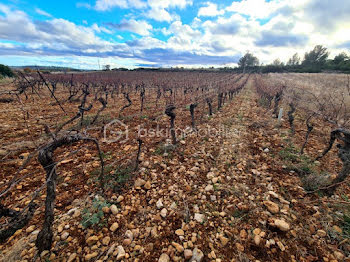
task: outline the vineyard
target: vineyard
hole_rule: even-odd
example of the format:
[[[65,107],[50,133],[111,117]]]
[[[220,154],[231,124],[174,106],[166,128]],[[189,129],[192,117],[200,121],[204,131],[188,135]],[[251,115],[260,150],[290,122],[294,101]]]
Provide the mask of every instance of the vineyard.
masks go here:
[[[0,261],[350,261],[350,189],[347,177],[350,173],[350,81],[348,74],[235,74],[224,72],[189,72],[113,71],[65,74],[23,73],[19,71],[13,80],[0,83],[0,141]]]

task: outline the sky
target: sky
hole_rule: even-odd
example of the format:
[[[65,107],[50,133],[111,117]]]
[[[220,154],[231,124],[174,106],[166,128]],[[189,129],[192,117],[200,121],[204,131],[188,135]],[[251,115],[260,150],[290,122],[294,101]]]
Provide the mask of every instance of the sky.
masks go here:
[[[328,48],[332,56],[344,51],[350,53],[350,0],[225,0],[221,1],[191,0],[64,0],[57,1],[39,0],[0,0],[0,63],[12,66],[37,65],[65,66],[83,69],[99,69],[108,64],[112,68],[125,67],[129,68],[142,67],[211,67],[235,66],[240,58],[248,51],[258,57],[261,63],[267,64],[278,58],[285,62],[296,52],[303,58],[305,52],[311,50],[315,45],[320,44]]]

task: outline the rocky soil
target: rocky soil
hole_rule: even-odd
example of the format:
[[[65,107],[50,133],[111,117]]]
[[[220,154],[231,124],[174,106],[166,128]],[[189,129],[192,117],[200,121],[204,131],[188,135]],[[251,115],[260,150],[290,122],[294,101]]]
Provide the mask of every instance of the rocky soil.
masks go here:
[[[170,148],[159,154],[155,148],[145,148],[141,155],[141,168],[133,180],[117,193],[112,193],[105,198],[96,192],[81,196],[62,208],[57,208],[54,227],[54,244],[52,250],[37,254],[34,241],[41,227],[42,214],[37,214],[28,226],[18,231],[5,243],[0,246],[2,261],[108,261],[224,261],[350,261],[350,250],[343,219],[349,207],[349,192],[346,185],[341,186],[333,197],[306,193],[299,175],[289,168],[280,152],[291,143],[300,145],[305,132],[305,126],[296,124],[296,137],[291,137],[285,120],[280,127],[269,111],[257,105],[257,96],[250,80],[243,91],[210,119],[206,124],[198,126],[199,130],[211,130],[212,134],[205,133],[193,134],[182,139],[175,149]],[[335,152],[316,163],[317,168],[328,167],[334,175],[339,168]],[[325,147],[325,143],[315,143],[319,139],[317,131],[306,150],[307,155],[315,156]],[[65,188],[67,194],[75,189],[83,191],[90,185],[81,181],[75,187]],[[71,173],[60,173],[62,184],[74,179],[74,169]],[[322,122],[316,124],[315,130],[326,128]]]

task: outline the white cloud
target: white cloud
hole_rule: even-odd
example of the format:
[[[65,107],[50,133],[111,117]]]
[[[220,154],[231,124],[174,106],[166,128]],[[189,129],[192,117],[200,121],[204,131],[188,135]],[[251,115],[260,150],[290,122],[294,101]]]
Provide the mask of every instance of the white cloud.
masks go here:
[[[183,9],[189,5],[191,5],[193,4],[192,0],[148,0],[148,6],[151,8],[178,8]]]
[[[183,9],[189,5],[192,5],[192,0],[160,0],[162,1],[156,0],[148,0],[148,5],[149,9],[146,14],[147,17],[157,21],[164,22],[162,21],[169,22],[176,20],[180,20],[179,16],[175,14],[170,14],[168,10],[172,8],[178,8]]]
[[[5,40],[16,41],[24,44],[26,48],[39,49],[45,48],[54,52],[65,50],[72,52],[84,52],[84,50],[93,49],[97,52],[104,52],[113,50],[112,44],[109,42],[102,39],[95,35],[95,30],[104,30],[96,26],[91,27],[79,26],[65,19],[55,19],[44,21],[32,21],[24,12],[16,10],[11,10],[0,5],[0,10],[4,12],[4,16],[0,16],[0,38]]]
[[[123,8],[123,9],[132,8],[142,8],[146,7],[146,3],[141,0],[97,0],[94,8],[99,11],[108,11],[116,7]]]
[[[106,24],[118,30],[127,31],[129,31],[143,36],[147,36],[150,35],[150,31],[154,28],[150,24],[143,20],[138,21],[133,19],[128,20],[124,19],[119,23],[118,24],[112,23],[111,23]]]
[[[100,26],[95,23],[90,27],[96,32],[99,33],[103,32],[108,34],[112,34],[112,31],[102,26]]]
[[[44,16],[48,17],[52,17],[52,15],[41,9],[37,8],[35,10],[36,14],[37,13]]]
[[[198,12],[198,16],[216,16],[224,14],[225,11],[223,10],[218,10],[217,6],[218,5],[210,2],[207,2],[205,7],[201,7]]]
[[[268,2],[264,0],[243,0],[239,2],[234,1],[231,5],[232,6],[227,7],[226,10],[232,12],[236,12],[244,15],[248,15],[254,18],[266,18],[268,17],[286,2],[285,0],[273,0]]]
[[[147,17],[157,21],[162,22],[164,21],[169,22],[173,20],[174,20],[174,18],[169,12],[162,8],[151,8],[146,14]]]

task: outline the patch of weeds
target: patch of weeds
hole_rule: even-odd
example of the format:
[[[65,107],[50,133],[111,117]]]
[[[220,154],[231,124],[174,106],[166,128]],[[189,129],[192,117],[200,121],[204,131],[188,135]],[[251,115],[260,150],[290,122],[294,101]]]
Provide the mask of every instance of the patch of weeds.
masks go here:
[[[279,152],[279,156],[286,162],[287,169],[295,171],[301,178],[301,181],[305,190],[308,191],[314,191],[318,189],[326,186],[330,184],[330,175],[324,172],[318,173],[315,169],[315,163],[306,155],[300,155],[298,149],[290,143],[289,145]]]
[[[202,138],[204,142],[205,141],[208,142],[209,140],[209,138],[208,137],[204,137]]]
[[[99,176],[101,172],[101,168],[99,168],[101,167],[97,168],[90,172],[90,174],[92,177],[96,177],[95,180],[96,180],[98,176]],[[109,176],[107,175],[115,168],[111,165],[106,165],[104,168],[104,172],[105,176]]]
[[[257,101],[259,106],[263,107],[268,108],[270,107],[270,103],[269,99],[266,98],[266,97],[262,97],[257,100],[259,101]]]
[[[175,150],[175,146],[171,144],[161,144],[157,146],[154,152],[154,154],[159,155],[163,155],[164,153],[168,153],[168,157],[169,156],[171,155],[172,158],[172,152]]]
[[[313,161],[306,155],[300,155],[299,152],[293,145],[289,144],[288,146],[279,152],[279,156],[285,161],[287,162],[287,168],[296,172],[300,175],[305,176],[303,175],[308,175],[316,172],[314,170],[315,165]]]
[[[104,175],[105,187],[111,189],[115,192],[120,192],[120,191],[125,185],[129,179],[130,179],[133,172],[134,166],[130,164],[127,167],[119,166],[117,168],[113,165],[108,165],[104,167]],[[97,182],[99,181],[99,177],[101,169],[97,168],[90,173],[92,181]]]
[[[297,151],[295,147],[290,145],[280,151],[279,153],[280,157],[284,160],[295,162],[298,160],[299,156]]]
[[[213,187],[214,191],[218,191],[218,185],[217,184],[213,184]]]
[[[108,179],[107,186],[113,188],[113,191],[116,192],[120,192],[120,190],[124,187],[127,182],[131,177],[133,170],[133,166],[131,165],[127,167],[125,167],[119,166],[111,176],[111,179]]]
[[[350,238],[350,212],[346,212],[343,216],[342,226],[343,236],[346,238]]]
[[[140,116],[140,119],[148,119],[148,116],[147,115],[144,115]]]
[[[102,210],[103,207],[109,207],[110,205],[108,202],[104,201],[94,198],[91,207],[85,208],[82,213],[82,218],[81,223],[84,228],[86,228],[94,226],[102,227],[106,225],[106,222],[104,217],[104,213]]]
[[[246,216],[248,212],[246,211],[238,210],[234,210],[233,214],[231,215],[235,218],[241,218],[245,216],[245,214]]]
[[[330,184],[330,178],[328,174],[324,173],[318,174],[312,173],[301,178],[301,180],[306,191],[313,191],[326,186]],[[320,190],[318,193],[322,198],[323,194]]]
[[[237,118],[240,120],[238,121],[243,121],[243,115],[239,113],[237,116]]]
[[[95,117],[95,115],[85,115],[81,125],[81,119],[79,118],[76,123],[71,129],[75,130],[79,130],[81,127],[85,128],[91,126],[93,121]],[[100,114],[96,121],[93,124],[93,126],[97,126],[111,122],[113,119],[111,115],[109,114]]]
[[[120,116],[120,120],[125,121],[125,122],[129,121],[133,119],[133,116],[128,115],[126,116]]]
[[[112,158],[112,153],[110,152],[105,152],[107,153],[102,152],[102,157],[104,160],[108,160]]]

